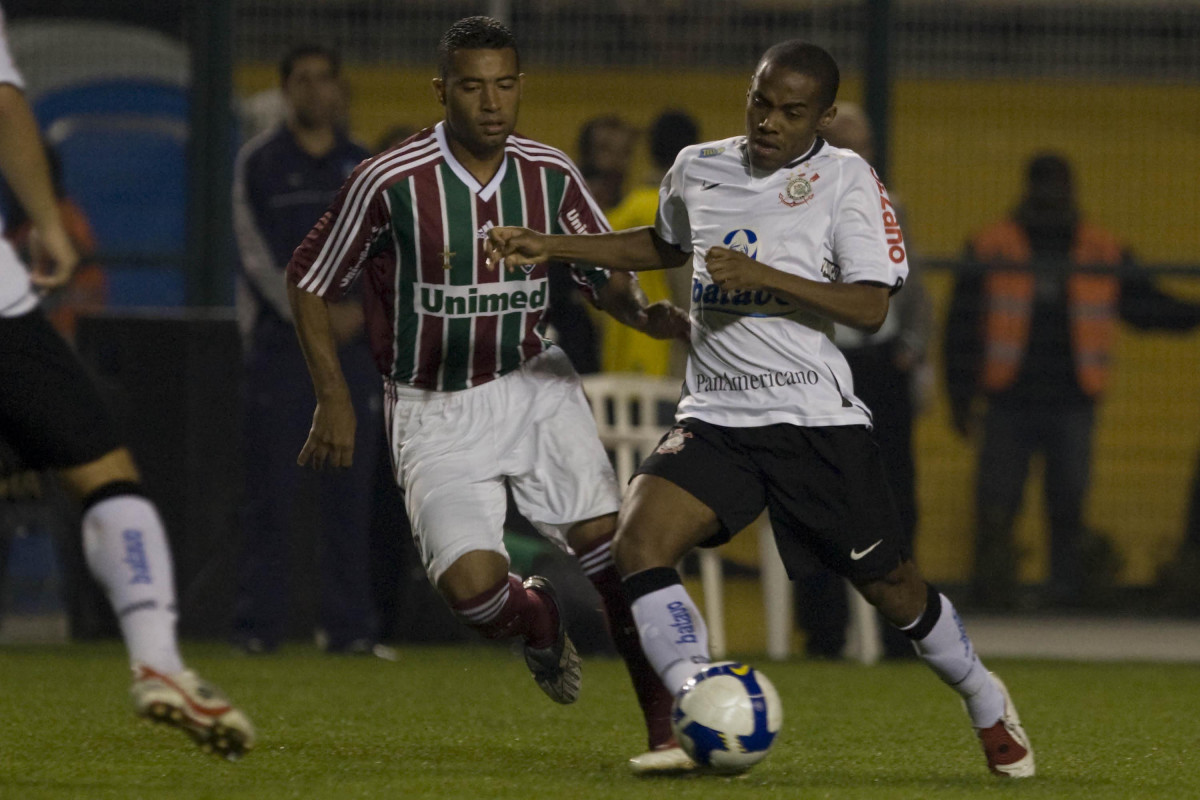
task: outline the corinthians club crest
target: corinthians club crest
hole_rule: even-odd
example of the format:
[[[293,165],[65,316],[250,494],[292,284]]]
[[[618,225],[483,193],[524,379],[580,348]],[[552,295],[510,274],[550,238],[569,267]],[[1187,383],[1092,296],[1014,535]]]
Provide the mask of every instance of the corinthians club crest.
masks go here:
[[[779,194],[779,201],[790,208],[805,204],[812,198],[814,193],[813,185],[820,175],[815,173],[809,178],[802,170],[788,177],[784,191]]]
[[[680,452],[686,443],[687,439],[693,438],[693,434],[680,427],[674,427],[662,441],[655,452],[658,454],[672,454]]]

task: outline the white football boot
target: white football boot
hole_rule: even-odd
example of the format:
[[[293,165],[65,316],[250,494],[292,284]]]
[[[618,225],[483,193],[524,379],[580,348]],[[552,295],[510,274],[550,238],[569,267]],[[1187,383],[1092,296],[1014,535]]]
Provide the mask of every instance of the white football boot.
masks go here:
[[[988,673],[996,683],[1004,696],[1004,714],[994,725],[976,731],[983,747],[989,768],[994,774],[1011,778],[1022,778],[1035,776],[1034,755],[1027,735],[1024,730],[1005,684],[993,673]]]
[[[632,774],[639,776],[670,775],[690,772],[698,769],[699,765],[694,762],[682,748],[672,742],[666,746],[648,751],[631,759],[628,763]]]
[[[202,749],[232,761],[238,759],[254,746],[255,738],[254,728],[246,716],[216,687],[189,669],[169,675],[161,673],[144,664],[138,663],[133,666],[133,683],[130,689],[136,712],[139,716],[180,729],[189,734]]]

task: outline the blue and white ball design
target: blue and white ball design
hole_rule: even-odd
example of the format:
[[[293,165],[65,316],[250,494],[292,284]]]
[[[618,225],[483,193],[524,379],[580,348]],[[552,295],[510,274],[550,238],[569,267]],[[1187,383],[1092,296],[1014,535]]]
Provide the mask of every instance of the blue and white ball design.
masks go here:
[[[728,233],[723,239],[723,243],[730,249],[743,254],[752,259],[757,259],[758,237],[752,229],[738,229]]]
[[[677,740],[690,757],[700,765],[724,772],[740,772],[748,769],[766,756],[782,724],[782,704],[774,687],[763,674],[746,665],[735,662],[718,662],[707,666],[686,682],[675,698],[672,714],[672,726]]]

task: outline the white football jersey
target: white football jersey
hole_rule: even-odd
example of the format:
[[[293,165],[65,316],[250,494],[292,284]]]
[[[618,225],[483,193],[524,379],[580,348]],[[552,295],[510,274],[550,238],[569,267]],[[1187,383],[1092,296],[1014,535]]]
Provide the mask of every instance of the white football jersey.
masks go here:
[[[899,290],[908,272],[903,238],[885,188],[865,161],[851,150],[830,147],[819,137],[806,155],[766,176],[752,175],[746,157],[744,136],[684,148],[661,185],[656,230],[663,239],[693,254],[692,331],[685,386],[676,418],[693,417],[721,426],[746,427],[783,423],[810,426],[870,424],[870,412],[854,394],[850,369],[832,339],[833,323],[767,290],[724,292],[712,281],[705,259],[709,247],[722,246],[737,250],[776,269],[818,281],[875,283]]]
[[[27,270],[21,263],[12,247],[4,240],[0,238],[0,317],[11,317],[27,313],[37,305],[37,298],[32,290]],[[8,44],[3,12],[0,8],[0,84],[11,84],[19,88],[23,88],[23,81],[13,62]],[[3,232],[3,219],[0,217],[0,232]]]

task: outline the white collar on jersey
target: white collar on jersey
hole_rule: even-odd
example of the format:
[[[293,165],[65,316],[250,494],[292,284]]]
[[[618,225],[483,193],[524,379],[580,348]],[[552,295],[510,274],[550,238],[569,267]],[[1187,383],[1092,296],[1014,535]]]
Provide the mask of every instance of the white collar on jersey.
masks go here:
[[[817,136],[812,145],[803,155],[777,169],[765,174],[752,173],[752,177],[759,179],[770,177],[785,170],[793,169],[799,165],[815,156],[827,144],[822,137]],[[742,136],[742,141],[738,144],[743,165],[749,167],[748,140]]]
[[[486,186],[482,186],[479,182],[454,156],[449,146],[444,129],[444,121],[439,121],[435,126],[435,136],[442,154],[452,171],[484,202],[489,201],[498,190],[506,174],[508,159],[506,155],[495,175]]]

